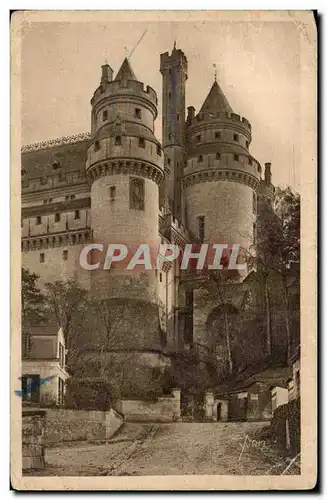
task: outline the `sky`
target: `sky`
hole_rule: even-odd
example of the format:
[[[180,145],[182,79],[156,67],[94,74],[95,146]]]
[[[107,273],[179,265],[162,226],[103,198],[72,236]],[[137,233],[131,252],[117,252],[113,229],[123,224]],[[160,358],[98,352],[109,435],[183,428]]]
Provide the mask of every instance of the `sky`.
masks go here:
[[[301,154],[300,127],[301,100],[300,35],[296,22],[230,21],[191,21],[185,22],[148,21],[136,22],[30,22],[23,28],[21,57],[22,115],[22,143],[26,144],[69,135],[90,131],[90,100],[100,81],[102,63],[108,62],[116,74],[124,58],[129,55],[144,32],[144,36],[133,52],[130,63],[138,79],[156,90],[159,100],[159,113],[155,127],[156,136],[161,140],[161,115],[160,111],[162,84],[159,70],[161,53],[172,50],[175,40],[177,47],[183,50],[188,60],[188,78],[186,86],[186,106],[193,105],[198,112],[214,80],[214,64],[216,64],[217,80],[235,113],[245,116],[252,124],[252,142],[250,148],[251,153],[261,164],[272,162],[273,184],[298,188],[301,181],[298,166]]]

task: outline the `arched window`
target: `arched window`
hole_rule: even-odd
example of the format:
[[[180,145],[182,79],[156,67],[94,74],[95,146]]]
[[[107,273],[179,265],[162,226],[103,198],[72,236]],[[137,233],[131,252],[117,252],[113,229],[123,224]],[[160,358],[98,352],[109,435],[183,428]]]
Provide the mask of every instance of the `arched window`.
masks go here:
[[[140,210],[144,210],[144,180],[140,178],[131,178],[130,181],[130,207],[131,209]]]

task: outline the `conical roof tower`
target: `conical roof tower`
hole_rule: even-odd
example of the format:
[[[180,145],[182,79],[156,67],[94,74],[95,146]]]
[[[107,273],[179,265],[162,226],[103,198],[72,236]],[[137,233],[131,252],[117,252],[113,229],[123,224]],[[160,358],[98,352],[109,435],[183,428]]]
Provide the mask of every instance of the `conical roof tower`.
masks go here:
[[[218,84],[216,80],[215,80],[201,108],[200,113],[205,112],[213,112],[211,113],[220,112],[227,112],[232,113],[233,111],[229,103],[222,90]]]
[[[132,80],[137,81],[137,78],[127,58],[125,58],[115,78],[115,81],[122,80]]]

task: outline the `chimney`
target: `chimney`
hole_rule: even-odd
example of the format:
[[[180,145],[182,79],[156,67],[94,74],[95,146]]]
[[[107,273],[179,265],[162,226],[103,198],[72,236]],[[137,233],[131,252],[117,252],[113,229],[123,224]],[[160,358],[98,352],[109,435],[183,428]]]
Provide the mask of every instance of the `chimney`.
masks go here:
[[[189,124],[194,117],[195,115],[195,108],[192,106],[188,106],[187,109],[188,112],[187,117],[187,123]]]
[[[106,65],[102,65],[102,72],[101,83],[108,83],[112,81],[113,74],[113,70],[111,68],[108,64],[104,64]]]
[[[271,183],[272,174],[271,173],[271,164],[272,163],[268,162],[266,163],[265,164],[265,169],[264,178],[267,185],[270,185]]]

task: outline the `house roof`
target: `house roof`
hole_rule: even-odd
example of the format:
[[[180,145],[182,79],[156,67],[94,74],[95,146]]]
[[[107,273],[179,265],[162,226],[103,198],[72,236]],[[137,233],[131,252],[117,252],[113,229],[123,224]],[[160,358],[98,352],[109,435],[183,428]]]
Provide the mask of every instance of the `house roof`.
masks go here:
[[[201,108],[200,112],[227,112],[232,113],[233,111],[217,81],[214,82]]]
[[[34,326],[29,328],[28,333],[31,335],[36,336],[40,335],[47,336],[57,336],[59,332],[60,328],[56,323],[49,323],[51,324],[46,324]]]

